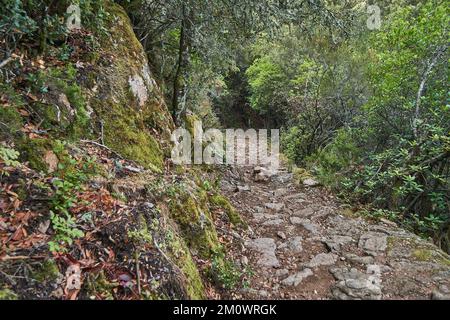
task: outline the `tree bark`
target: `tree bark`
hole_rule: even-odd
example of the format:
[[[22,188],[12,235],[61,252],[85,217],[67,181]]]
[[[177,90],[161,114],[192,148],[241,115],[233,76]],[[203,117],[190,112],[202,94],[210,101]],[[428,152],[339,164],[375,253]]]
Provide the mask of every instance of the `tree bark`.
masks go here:
[[[180,105],[185,99],[186,92],[187,70],[189,63],[188,23],[189,23],[185,5],[183,4],[182,12],[182,16],[180,30],[180,34],[178,54],[178,58],[177,67],[173,82],[172,112],[172,116],[175,123],[179,123],[180,109]]]

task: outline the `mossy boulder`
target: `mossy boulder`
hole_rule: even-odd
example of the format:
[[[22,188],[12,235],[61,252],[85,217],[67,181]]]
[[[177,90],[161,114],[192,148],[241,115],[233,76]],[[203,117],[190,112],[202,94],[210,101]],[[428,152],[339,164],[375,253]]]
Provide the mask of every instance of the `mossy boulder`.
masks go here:
[[[170,208],[171,216],[180,227],[183,233],[183,236],[188,246],[198,252],[199,256],[206,258],[210,257],[212,253],[218,251],[220,246],[215,228],[207,204],[208,199],[206,193],[200,191],[196,193],[189,191],[179,191],[183,192],[176,198],[171,201]]]
[[[292,168],[292,172],[294,180],[296,184],[302,184],[304,180],[308,179],[313,177],[310,172],[303,168],[298,168],[300,167],[293,166]]]
[[[218,207],[224,210],[232,224],[237,225],[244,227],[246,227],[246,225],[239,214],[232,205],[227,198],[219,194],[213,194],[209,199],[210,203],[214,206]]]
[[[105,37],[101,38],[102,54],[94,68],[96,75],[97,86],[95,92],[89,91],[90,98],[88,103],[92,108],[96,116],[96,120],[103,128],[105,144],[125,157],[135,161],[148,168],[158,171],[162,171],[164,156],[169,154],[170,142],[170,134],[174,125],[162,95],[150,71],[145,51],[135,35],[130,20],[122,7],[116,4],[108,2],[105,8],[109,14],[108,28],[115,37]]]

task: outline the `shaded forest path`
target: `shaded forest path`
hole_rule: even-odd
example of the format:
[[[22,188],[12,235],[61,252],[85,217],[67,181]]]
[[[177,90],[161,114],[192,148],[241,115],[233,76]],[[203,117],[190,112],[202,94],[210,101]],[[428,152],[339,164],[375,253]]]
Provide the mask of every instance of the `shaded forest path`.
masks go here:
[[[242,265],[252,270],[248,287],[233,292],[233,298],[261,299],[450,299],[450,261],[448,256],[433,244],[397,226],[393,222],[369,220],[356,215],[343,207],[331,193],[319,186],[300,185],[294,181],[293,175],[284,168],[274,172],[264,168],[233,168],[226,171],[221,187],[250,228],[234,235],[241,240],[241,245],[231,248],[232,254]]]

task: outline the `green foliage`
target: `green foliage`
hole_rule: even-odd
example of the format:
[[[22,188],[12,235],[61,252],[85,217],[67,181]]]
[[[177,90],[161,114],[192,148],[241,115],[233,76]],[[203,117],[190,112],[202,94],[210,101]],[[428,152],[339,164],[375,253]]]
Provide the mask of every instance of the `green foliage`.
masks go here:
[[[20,154],[15,150],[10,148],[4,147],[0,145],[0,160],[7,166],[17,167],[20,163],[17,160]]]
[[[350,10],[359,17],[349,26],[347,36],[315,26],[307,37],[294,26],[282,30],[284,37],[275,40],[262,36],[251,48],[252,62],[245,74],[250,88],[249,100],[253,108],[270,119],[268,126],[283,127],[281,138],[282,151],[291,161],[311,171],[324,183],[331,186],[347,200],[367,204],[369,215],[388,217],[421,234],[438,238],[447,233],[450,218],[449,197],[450,190],[449,173],[450,109],[448,105],[447,69],[448,31],[449,18],[447,4],[438,0],[430,0],[419,3],[407,1],[401,4],[388,4],[381,30],[368,33],[357,6]]]
[[[249,79],[249,84],[252,89],[252,94],[250,97],[250,102],[253,108],[264,114],[271,111],[273,114],[276,109],[277,111],[278,103],[286,102],[286,99],[279,100],[279,93],[283,93],[282,88],[286,86],[286,77],[281,67],[273,62],[270,57],[266,56],[255,60],[251,66],[247,69],[246,74]]]
[[[58,165],[58,169],[52,182],[53,187],[55,190],[51,200],[51,219],[52,227],[55,232],[53,239],[49,243],[49,247],[50,251],[63,252],[66,250],[66,246],[70,246],[73,242],[73,240],[81,237],[85,234],[77,228],[77,223],[70,210],[78,204],[78,193],[83,190],[83,184],[87,179],[89,175],[95,172],[95,167],[92,160],[88,159],[84,161],[78,161],[65,152],[64,144],[57,142],[54,150],[60,160]]]
[[[25,11],[21,0],[10,0],[2,2],[0,13],[0,42],[5,46],[2,50],[0,58],[4,58],[14,51],[20,39],[24,36],[32,34],[37,28],[36,22],[28,16],[27,12]]]
[[[372,210],[367,211],[370,215],[387,217],[425,236],[439,237],[447,232],[450,211],[448,197],[450,190],[449,171],[450,145],[450,110],[448,105],[447,78],[445,51],[449,37],[445,30],[449,20],[444,2],[431,0],[417,5],[409,5],[392,11],[389,21],[380,32],[374,33],[369,40],[367,75],[371,90],[367,103],[362,106],[360,115],[353,118],[350,127],[340,131],[334,140],[318,153],[310,157],[316,173],[324,180],[335,185],[347,199],[371,204]]]
[[[225,289],[234,289],[237,285],[241,283],[241,279],[244,274],[232,260],[226,258],[222,252],[220,252],[213,255],[209,272],[213,281],[219,284]]]

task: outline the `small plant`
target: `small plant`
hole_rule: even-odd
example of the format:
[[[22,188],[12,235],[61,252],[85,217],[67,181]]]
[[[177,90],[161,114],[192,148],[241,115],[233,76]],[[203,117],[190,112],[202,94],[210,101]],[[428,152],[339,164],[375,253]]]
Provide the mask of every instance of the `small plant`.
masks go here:
[[[84,235],[82,231],[77,228],[77,224],[70,210],[77,205],[78,200],[77,195],[82,189],[82,185],[86,180],[89,174],[93,172],[93,167],[92,158],[85,161],[78,161],[65,152],[65,144],[57,142],[54,148],[55,153],[59,155],[60,161],[56,174],[58,178],[54,178],[52,183],[55,190],[51,200],[51,217],[52,227],[55,232],[54,239],[49,244],[50,251],[63,252],[66,250],[65,246],[72,244],[74,239],[82,237]]]
[[[84,236],[84,233],[76,227],[76,223],[74,219],[68,213],[64,216],[55,214],[52,210],[50,218],[51,219],[52,227],[56,233],[54,239],[48,243],[50,251],[55,252],[65,252],[66,250],[65,245],[71,245],[74,239]]]
[[[205,180],[202,183],[202,188],[206,191],[211,191],[213,188],[211,183],[209,182],[211,181]]]
[[[225,289],[232,289],[236,287],[240,282],[243,274],[232,260],[226,259],[223,253],[218,253],[213,256],[211,266],[210,273],[214,281],[218,283]]]
[[[0,146],[0,158],[4,163],[7,166],[16,167],[20,164],[17,160],[19,156],[19,152],[16,151],[16,150]]]

